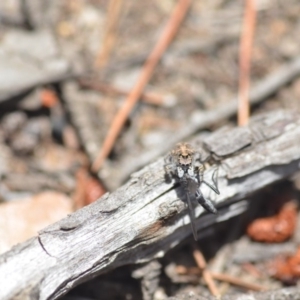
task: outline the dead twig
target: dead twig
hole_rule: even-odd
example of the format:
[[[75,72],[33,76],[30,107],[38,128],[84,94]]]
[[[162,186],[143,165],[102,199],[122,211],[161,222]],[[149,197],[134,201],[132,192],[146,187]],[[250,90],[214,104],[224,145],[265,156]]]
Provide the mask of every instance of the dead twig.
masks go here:
[[[251,56],[255,24],[256,20],[256,15],[255,0],[247,0],[246,2],[244,19],[242,35],[240,45],[240,50],[239,67],[240,71],[239,80],[239,94],[238,117],[238,125],[243,126],[248,124],[250,107],[249,104],[249,98],[250,76]]]
[[[104,40],[101,46],[98,54],[96,59],[96,63],[95,64],[96,68],[102,68],[107,62],[111,54],[111,52],[115,44],[117,35],[116,33],[120,17],[120,14],[122,6],[123,0],[110,0],[107,14],[106,19],[106,24],[105,35]]]
[[[220,293],[218,290],[217,286],[216,286],[210,271],[206,268],[206,262],[204,257],[202,253],[196,248],[194,248],[193,255],[198,267],[202,273],[203,278],[207,285],[212,295],[216,297],[220,297]]]
[[[82,79],[78,81],[80,82],[79,83],[82,87],[92,89],[100,92],[114,95],[119,96],[127,96],[130,92],[102,82],[94,82]],[[160,106],[165,104],[164,97],[151,93],[142,93],[141,95],[141,99],[145,102],[149,104],[156,105]]]
[[[217,280],[229,283],[246,289],[256,291],[266,291],[267,289],[267,288],[261,285],[247,282],[238,278],[237,277],[222,273],[218,273],[212,272],[211,273],[212,278]]]
[[[155,68],[162,55],[172,40],[187,12],[191,2],[190,0],[179,0],[163,32],[160,38],[144,65],[138,80],[128,96],[122,107],[118,112],[113,121],[106,137],[103,143],[103,147],[98,155],[92,165],[92,171],[97,172],[102,165],[103,162],[110,152],[129,114],[136,103],[152,75]]]
[[[263,286],[258,284],[257,284],[246,282],[234,276],[222,273],[213,272],[209,272],[210,275],[212,279],[214,279],[225,282],[244,288],[248,290],[257,291],[264,291],[268,289]],[[177,266],[176,269],[177,273],[183,275],[189,274],[190,275],[198,275],[198,276],[202,274],[202,271],[195,267],[187,268],[184,266]]]

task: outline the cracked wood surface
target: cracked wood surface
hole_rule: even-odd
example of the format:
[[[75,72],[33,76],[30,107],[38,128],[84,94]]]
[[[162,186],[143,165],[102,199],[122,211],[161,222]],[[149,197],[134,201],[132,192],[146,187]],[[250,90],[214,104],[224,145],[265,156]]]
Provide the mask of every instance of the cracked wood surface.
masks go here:
[[[182,191],[179,186],[166,180],[162,157],[133,175],[127,183],[111,194],[107,194],[94,203],[45,228],[38,236],[14,247],[8,252],[0,256],[0,299],[55,299],[61,296],[80,283],[122,265],[146,262],[161,256],[191,234],[189,220]],[[214,158],[219,161],[218,182],[221,195],[216,195],[203,185],[201,187],[202,192],[216,203],[219,211],[218,215],[211,215],[204,212],[201,206],[196,207],[195,211],[197,218],[196,223],[199,237],[202,230],[217,222],[221,222],[241,213],[247,209],[248,202],[247,197],[260,189],[292,174],[300,168],[300,119],[298,114],[286,111],[277,111],[254,117],[248,127],[222,129],[209,135],[204,141],[194,139],[193,144],[196,148],[201,146],[207,152],[211,151]],[[204,176],[209,179],[214,169],[208,167]]]

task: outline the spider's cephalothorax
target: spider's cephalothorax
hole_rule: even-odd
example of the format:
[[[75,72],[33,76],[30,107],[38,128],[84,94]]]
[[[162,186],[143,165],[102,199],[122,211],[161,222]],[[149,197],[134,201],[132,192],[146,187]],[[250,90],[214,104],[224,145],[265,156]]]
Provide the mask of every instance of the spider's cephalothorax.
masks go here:
[[[197,232],[195,228],[194,221],[193,207],[190,196],[194,196],[202,206],[206,210],[211,213],[216,213],[217,211],[215,207],[211,201],[205,198],[200,191],[200,186],[202,182],[212,189],[215,193],[219,194],[216,182],[213,175],[212,179],[215,186],[213,186],[204,180],[202,172],[203,168],[203,164],[200,153],[195,151],[192,146],[186,143],[180,143],[176,145],[175,150],[172,150],[166,159],[166,166],[168,174],[171,170],[172,175],[176,177],[179,181],[183,188],[184,188],[189,208],[189,213],[190,215],[192,228],[195,240],[197,240]],[[193,187],[194,188],[196,184],[196,189],[189,190]]]
[[[194,155],[195,153],[193,148],[189,144],[185,143],[179,143],[174,150],[172,150],[170,154],[173,171],[176,169],[178,178],[183,178],[186,173],[190,176],[194,176]]]
[[[186,143],[179,143],[181,144],[177,144],[175,149],[171,152],[173,156],[177,158],[178,163],[185,166],[191,164],[193,160],[194,151],[190,145]]]

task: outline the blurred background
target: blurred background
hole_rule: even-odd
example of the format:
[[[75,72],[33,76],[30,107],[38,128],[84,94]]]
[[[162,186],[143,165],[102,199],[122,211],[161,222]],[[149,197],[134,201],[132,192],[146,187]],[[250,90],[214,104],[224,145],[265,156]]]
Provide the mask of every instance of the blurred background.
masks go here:
[[[132,0],[1,0],[0,5],[0,248],[0,253],[7,251],[14,245],[36,235],[39,230],[72,212],[96,200],[106,192],[115,190],[129,178],[130,174],[167,152],[178,140],[188,139],[200,131],[208,132],[225,125],[232,126],[237,124],[236,109],[229,108],[236,103],[240,80],[239,61],[241,53],[240,42],[242,36],[246,1],[234,0],[212,0],[192,1],[182,22],[178,21],[178,28],[168,47],[160,55],[159,60],[136,103],[131,108],[100,166],[96,162],[114,122],[132,89],[139,82],[145,62],[160,38],[177,2],[173,0],[136,1]],[[294,68],[300,58],[300,4],[298,0],[257,1],[255,8],[256,15],[251,54],[251,75],[250,98],[256,101],[251,107],[251,115],[282,108],[300,111],[300,67]],[[141,295],[139,286],[128,269],[124,268],[114,275],[109,275],[101,281],[101,290],[115,290],[113,294],[88,294],[92,286],[99,287],[100,281],[90,282],[76,290],[68,297],[75,300],[78,295],[88,296],[92,299],[140,299]],[[270,90],[260,93],[259,89],[272,74],[280,74],[282,69],[290,71],[288,80],[284,79]],[[158,291],[157,298],[174,294],[179,288],[171,288],[171,282],[179,287],[177,279],[164,275],[170,291]],[[281,283],[268,277],[270,286],[280,287]],[[300,188],[299,180],[295,176],[294,184]],[[187,251],[184,244],[177,254]],[[207,121],[204,116],[215,116]],[[256,273],[248,266],[248,272]],[[251,98],[253,88],[256,96]],[[290,247],[298,245],[295,240]]]

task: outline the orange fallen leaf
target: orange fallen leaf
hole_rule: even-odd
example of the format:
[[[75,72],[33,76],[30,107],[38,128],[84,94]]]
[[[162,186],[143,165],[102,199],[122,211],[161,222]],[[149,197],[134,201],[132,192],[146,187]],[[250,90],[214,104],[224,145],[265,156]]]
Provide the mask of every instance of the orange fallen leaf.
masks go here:
[[[263,242],[282,242],[286,240],[292,236],[294,232],[296,227],[297,215],[297,206],[295,202],[291,201],[284,204],[277,215],[270,217],[262,218],[254,220],[247,228],[247,233],[253,240]]]
[[[50,108],[56,105],[58,102],[59,101],[57,96],[55,92],[51,89],[47,88],[43,88],[40,93],[40,98],[43,106],[49,108]]]
[[[73,197],[75,205],[77,209],[89,204],[95,201],[103,195],[106,191],[105,189],[98,180],[92,177],[85,168],[80,168],[76,173],[76,178],[77,180],[76,185],[76,189]]]
[[[299,247],[294,255],[290,256],[283,257],[283,256],[278,257],[272,261],[269,265],[269,271],[273,277],[287,283],[291,283],[295,280],[300,278],[300,247]]]
[[[89,204],[95,201],[102,196],[106,192],[104,188],[99,182],[99,181],[94,178],[90,177],[89,177],[86,184],[86,204]]]

